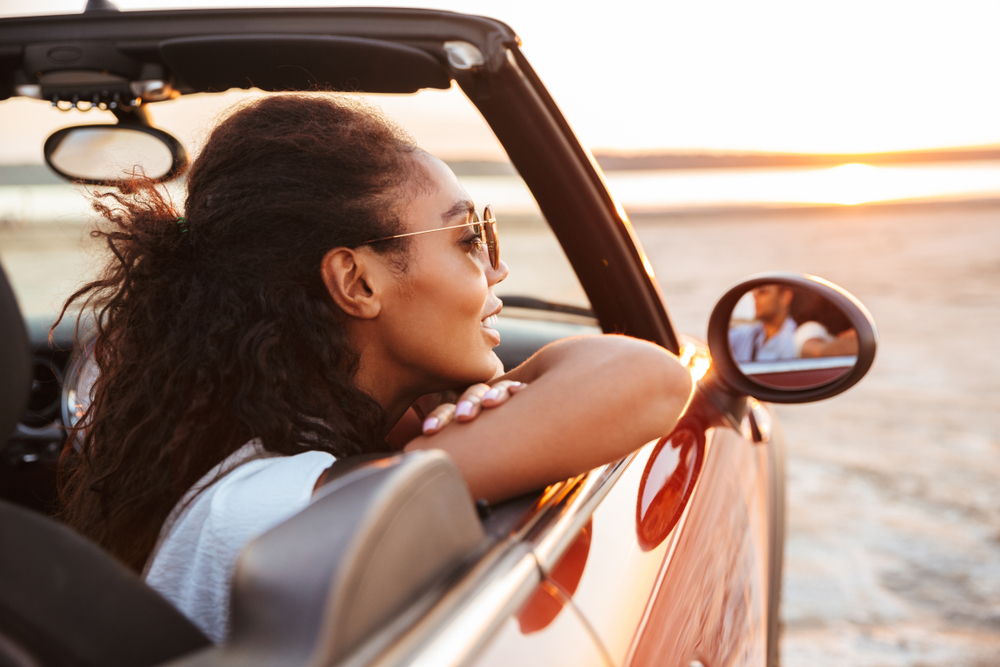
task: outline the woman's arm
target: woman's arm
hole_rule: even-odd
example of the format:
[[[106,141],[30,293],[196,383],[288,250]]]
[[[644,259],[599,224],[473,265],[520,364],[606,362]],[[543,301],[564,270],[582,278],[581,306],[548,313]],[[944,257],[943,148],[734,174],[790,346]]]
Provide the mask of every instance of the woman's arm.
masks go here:
[[[515,380],[530,384],[500,408],[483,412],[472,422],[455,424],[433,436],[420,436],[406,445],[406,450],[437,448],[448,452],[464,475],[474,497],[496,502],[565,479],[621,457],[670,431],[689,400],[692,385],[689,374],[669,352],[653,344],[628,337],[607,335],[560,340],[545,347],[523,364],[497,380]]]

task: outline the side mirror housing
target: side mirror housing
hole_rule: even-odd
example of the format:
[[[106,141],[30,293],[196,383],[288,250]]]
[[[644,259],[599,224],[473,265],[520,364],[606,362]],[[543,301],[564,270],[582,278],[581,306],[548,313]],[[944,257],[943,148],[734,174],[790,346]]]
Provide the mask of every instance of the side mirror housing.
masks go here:
[[[792,273],[764,273],[740,281],[725,293],[711,314],[708,331],[708,343],[713,361],[705,383],[729,395],[743,395],[774,403],[800,403],[825,399],[845,391],[865,376],[874,361],[878,340],[875,324],[868,310],[847,291],[819,277]]]

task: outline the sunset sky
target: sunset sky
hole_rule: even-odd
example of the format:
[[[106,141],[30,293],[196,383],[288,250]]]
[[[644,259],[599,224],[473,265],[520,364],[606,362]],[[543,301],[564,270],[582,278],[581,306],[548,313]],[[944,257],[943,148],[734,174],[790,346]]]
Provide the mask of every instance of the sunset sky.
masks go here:
[[[642,151],[702,149],[814,152],[866,152],[1000,143],[1000,88],[995,84],[1000,63],[1000,2],[975,0],[930,3],[911,0],[842,0],[832,3],[771,0],[766,2],[702,1],[559,3],[530,0],[429,0],[425,6],[489,15],[508,22],[522,37],[525,52],[587,146],[595,150]],[[84,0],[0,0],[0,15],[80,12]],[[166,0],[115,0],[122,10],[193,6],[281,6],[281,2],[170,2]],[[299,0],[285,6],[345,4]],[[363,5],[398,5],[403,3],[367,1]]]

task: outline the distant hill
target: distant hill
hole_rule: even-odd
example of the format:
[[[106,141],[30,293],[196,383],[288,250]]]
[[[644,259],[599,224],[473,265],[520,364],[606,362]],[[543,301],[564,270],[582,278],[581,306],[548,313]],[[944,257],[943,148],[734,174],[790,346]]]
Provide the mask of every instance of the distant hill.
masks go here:
[[[38,185],[63,184],[66,182],[44,165],[0,165],[0,185],[7,186]]]
[[[742,168],[817,166],[829,166],[854,163],[879,164],[927,163],[940,162],[1000,160],[1000,146],[926,150],[897,152],[814,154],[749,152],[743,153],[710,153],[676,152],[653,154],[623,154],[595,153],[595,157],[603,169],[608,171],[623,170]]]
[[[719,152],[671,152],[640,154],[595,153],[595,157],[604,171],[691,169],[831,166],[854,163],[879,164],[910,164],[944,162],[1000,160],[1000,146],[979,147],[896,152],[812,154],[786,153],[742,152],[723,153]],[[517,174],[510,163],[485,161],[447,161],[458,176],[502,176]]]

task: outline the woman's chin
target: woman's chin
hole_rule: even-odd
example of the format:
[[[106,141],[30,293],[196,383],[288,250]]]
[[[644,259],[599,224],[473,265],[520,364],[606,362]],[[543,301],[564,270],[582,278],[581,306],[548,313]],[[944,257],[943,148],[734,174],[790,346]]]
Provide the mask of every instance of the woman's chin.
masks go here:
[[[493,366],[493,373],[489,379],[492,380],[494,378],[504,374],[505,370],[504,365],[494,351],[491,351],[490,355]]]
[[[473,379],[467,383],[469,385],[479,383],[487,383],[504,372],[503,365],[495,353],[491,350],[485,358],[477,370]]]

